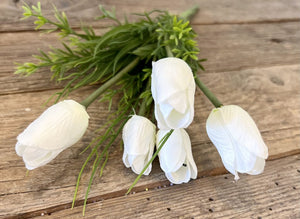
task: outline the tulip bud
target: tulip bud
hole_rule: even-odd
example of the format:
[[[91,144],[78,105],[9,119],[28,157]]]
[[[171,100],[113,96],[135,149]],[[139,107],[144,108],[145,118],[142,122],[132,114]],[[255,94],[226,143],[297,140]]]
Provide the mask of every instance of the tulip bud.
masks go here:
[[[235,105],[228,105],[213,109],[208,118],[206,124],[207,134],[217,149],[222,159],[224,165],[227,170],[234,175],[236,180],[239,180],[238,172],[243,173],[247,173],[253,175],[259,174],[263,172],[265,164],[265,160],[268,156],[268,150],[255,123],[248,113],[240,107]]]
[[[84,106],[72,100],[65,100],[50,107],[45,111],[22,132],[17,138],[17,143],[15,148],[16,152],[19,156],[22,156],[27,169],[31,170],[44,165],[48,163],[57,156],[60,152],[74,144],[83,136],[88,126],[89,117]]]
[[[123,163],[127,168],[131,167],[132,171],[137,174],[141,173],[143,169],[152,157],[154,149],[155,144],[155,140],[156,126],[148,119],[142,116],[134,115],[128,120],[123,129],[122,135],[124,144]],[[143,175],[149,175],[152,168],[151,163],[145,171]]]
[[[192,155],[191,144],[190,139],[187,133],[184,129],[175,129],[163,146],[158,155],[161,168],[165,173],[166,176],[169,181],[175,184],[187,183],[191,178],[196,180],[197,174],[197,168]],[[160,140],[170,131],[168,130],[159,130],[157,134],[157,142],[156,144],[158,148]]]
[[[152,72],[152,77],[151,90],[155,105],[155,115],[158,125],[159,129],[168,129],[187,128],[191,123],[193,119],[194,115],[194,103],[195,87],[195,83],[192,71],[186,62],[178,58],[169,57],[171,58],[164,58],[152,63],[153,67]]]

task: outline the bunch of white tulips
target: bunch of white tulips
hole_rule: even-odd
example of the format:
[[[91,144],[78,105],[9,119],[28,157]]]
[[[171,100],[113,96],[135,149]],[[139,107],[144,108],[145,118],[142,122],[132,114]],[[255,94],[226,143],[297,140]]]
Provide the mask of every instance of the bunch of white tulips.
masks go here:
[[[193,122],[194,112],[195,81],[191,69],[186,62],[178,58],[169,57],[153,62],[151,90],[154,101],[154,110],[158,128],[156,133],[156,126],[148,119],[142,116],[134,115],[128,120],[123,129],[124,152],[123,161],[126,167],[130,167],[136,174],[140,174],[153,155],[154,149],[170,130],[174,130],[158,154],[161,167],[169,181],[176,184],[184,183],[197,178],[197,168],[192,153],[191,143],[188,133],[184,130]],[[268,150],[256,125],[248,113],[238,106],[229,105],[214,107],[207,120],[206,127],[208,136],[216,147],[227,170],[234,175],[236,180],[239,178],[238,173],[258,174],[262,173],[265,165],[265,160],[268,156]],[[89,117],[84,106],[72,100],[66,100],[56,104],[49,108],[38,118],[27,127],[17,138],[16,151],[18,155],[23,157],[27,169],[33,169],[49,163],[53,159],[62,151],[74,144],[81,138],[87,129]],[[151,164],[142,174],[147,175],[151,172]]]

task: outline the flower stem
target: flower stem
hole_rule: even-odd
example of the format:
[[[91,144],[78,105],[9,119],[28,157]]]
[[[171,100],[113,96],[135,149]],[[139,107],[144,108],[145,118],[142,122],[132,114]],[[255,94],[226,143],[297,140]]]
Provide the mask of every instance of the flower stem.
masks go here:
[[[146,112],[146,101],[147,103],[146,99],[143,99],[143,100],[140,107],[138,114],[140,116],[144,116]]]
[[[166,46],[166,50],[168,58],[169,57],[174,57],[174,56],[169,46]]]
[[[140,60],[139,58],[135,58],[133,61],[113,77],[100,87],[84,100],[80,103],[87,108],[90,104],[102,94],[109,88],[117,82],[125,75],[129,72],[138,64]]]
[[[196,5],[191,8],[183,12],[179,15],[180,18],[188,20],[191,20],[192,18],[197,12],[199,9],[199,7],[200,6]]]
[[[170,45],[165,45],[165,49],[168,57],[174,57],[173,53],[172,52],[170,47],[168,46]],[[168,39],[167,35],[166,34],[164,38],[166,42]]]
[[[138,114],[140,116],[144,116],[147,110],[147,105],[148,99],[146,98],[144,98],[141,104]],[[152,88],[150,88],[151,86],[151,79],[148,79],[147,86],[146,84],[146,89],[144,90],[148,90]]]
[[[197,85],[206,96],[216,108],[221,107],[223,105],[211,91],[201,82],[197,76],[195,76],[195,81]]]

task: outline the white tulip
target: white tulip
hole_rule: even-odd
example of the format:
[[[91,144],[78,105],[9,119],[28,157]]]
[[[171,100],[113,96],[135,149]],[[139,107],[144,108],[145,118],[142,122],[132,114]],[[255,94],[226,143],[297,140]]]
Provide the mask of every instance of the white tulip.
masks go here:
[[[142,116],[134,115],[128,120],[124,126],[122,135],[124,144],[123,163],[127,168],[131,167],[132,171],[137,174],[140,174],[143,169],[152,157],[155,145],[155,140],[156,126],[148,119]],[[150,164],[143,174],[148,176],[152,168],[152,164]]]
[[[151,90],[155,105],[155,114],[159,129],[168,129],[187,128],[191,123],[193,119],[194,115],[194,103],[195,87],[195,83],[192,71],[186,62],[178,58],[168,57],[170,58],[164,58],[152,63],[153,68],[152,71],[152,77]]]
[[[216,147],[222,159],[224,165],[227,170],[235,176],[235,180],[239,180],[238,172],[243,173],[247,173],[253,175],[259,174],[263,172],[265,164],[265,160],[268,156],[268,150],[255,123],[248,113],[240,107],[235,105],[228,105],[213,109],[207,120],[206,127],[208,135],[211,140]]]
[[[192,155],[191,144],[189,136],[184,129],[175,129],[163,146],[158,155],[161,168],[165,173],[166,176],[169,181],[175,184],[187,183],[191,178],[196,180],[197,174],[197,168]],[[159,130],[157,134],[157,142],[156,147],[158,147],[161,140],[170,130]]]
[[[31,170],[46,164],[56,157],[60,152],[74,144],[83,136],[88,126],[89,117],[84,106],[72,100],[65,100],[50,107],[45,111],[22,132],[17,138],[17,143],[15,148],[16,152],[19,156],[22,156],[27,169]]]

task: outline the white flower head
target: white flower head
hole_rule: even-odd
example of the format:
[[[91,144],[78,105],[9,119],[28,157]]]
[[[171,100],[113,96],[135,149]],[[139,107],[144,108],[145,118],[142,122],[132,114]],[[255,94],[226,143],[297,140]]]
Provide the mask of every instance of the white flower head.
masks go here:
[[[148,119],[142,116],[134,115],[127,122],[124,126],[122,135],[124,144],[123,163],[127,168],[131,167],[132,171],[137,174],[141,173],[143,169],[152,157],[155,145],[155,140],[156,126]],[[143,174],[148,176],[152,168],[152,164],[150,164]]]
[[[168,57],[170,58],[164,58],[152,63],[153,68],[152,71],[152,75],[151,90],[155,105],[155,115],[159,129],[168,129],[187,128],[192,122],[194,115],[194,105],[195,83],[192,71],[186,62],[178,58]]]
[[[45,111],[22,132],[17,138],[17,143],[15,148],[16,152],[19,156],[22,156],[27,169],[31,170],[44,165],[48,163],[57,156],[60,152],[76,143],[84,134],[88,126],[89,117],[84,106],[72,100],[65,100],[50,107]]]
[[[236,180],[239,180],[238,172],[243,173],[247,173],[253,175],[259,174],[263,172],[265,164],[265,160],[268,156],[268,150],[255,123],[248,113],[240,107],[235,105],[228,105],[213,109],[208,118],[206,124],[207,134],[217,149],[222,159],[223,164],[228,171],[234,175]]]
[[[171,183],[178,184],[185,183],[189,182],[191,178],[196,180],[197,174],[197,168],[192,155],[191,144],[190,139],[187,133],[184,129],[175,129],[163,146],[158,155],[161,168],[164,171],[167,178]],[[157,140],[156,147],[159,147],[159,143],[164,136],[170,131],[168,130],[159,130],[157,134]]]

